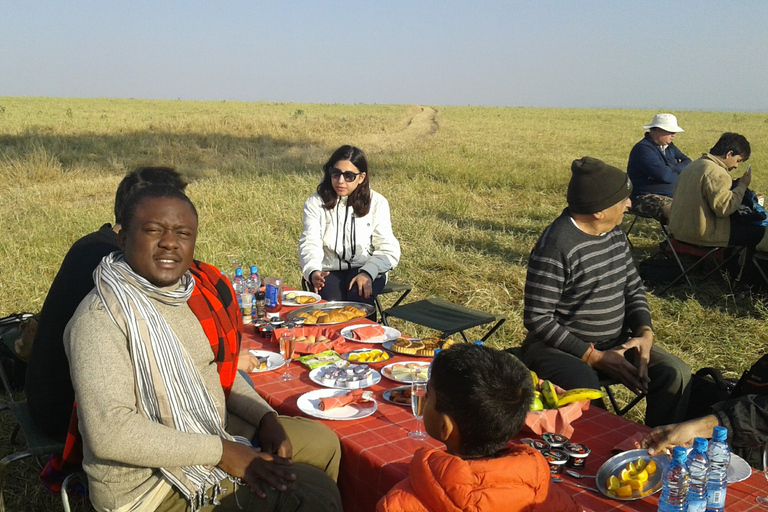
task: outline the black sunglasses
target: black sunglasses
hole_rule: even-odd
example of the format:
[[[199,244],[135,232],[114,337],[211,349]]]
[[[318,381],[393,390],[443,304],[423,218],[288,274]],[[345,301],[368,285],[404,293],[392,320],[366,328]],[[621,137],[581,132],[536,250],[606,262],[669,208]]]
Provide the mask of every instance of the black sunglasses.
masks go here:
[[[332,179],[339,179],[343,175],[345,182],[353,182],[362,172],[357,173],[350,171],[342,172],[339,168],[333,167],[330,171],[330,175]]]

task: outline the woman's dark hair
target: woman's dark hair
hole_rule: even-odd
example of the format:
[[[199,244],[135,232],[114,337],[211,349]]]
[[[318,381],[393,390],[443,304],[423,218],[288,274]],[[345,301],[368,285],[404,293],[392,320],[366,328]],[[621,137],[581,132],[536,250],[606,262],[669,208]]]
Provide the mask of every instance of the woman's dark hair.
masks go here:
[[[186,188],[187,184],[181,174],[171,167],[155,166],[139,167],[124,177],[118,187],[115,198],[114,209],[116,224],[123,224],[122,211],[130,195],[140,189],[150,185],[169,185],[183,192]]]
[[[432,363],[430,378],[431,392],[435,393],[435,407],[437,411],[450,417],[455,423],[459,431],[461,455],[469,457],[491,457],[504,447],[521,429],[534,395],[530,372],[523,363],[509,353],[481,345],[469,344],[456,344],[436,355]]]
[[[367,160],[362,150],[350,145],[343,145],[335,151],[323,167],[324,174],[323,179],[317,188],[317,192],[321,198],[325,209],[330,210],[336,206],[338,196],[331,183],[331,169],[340,161],[349,160],[361,173],[365,173],[364,179],[350,195],[347,204],[353,208],[355,216],[360,217],[367,215],[370,209],[371,199],[368,166]]]
[[[720,138],[715,145],[710,149],[709,153],[713,155],[725,157],[727,153],[732,151],[734,156],[741,155],[744,162],[749,159],[751,152],[751,147],[745,136],[739,134],[737,133],[727,132],[722,134]]]
[[[129,196],[121,212],[122,223],[120,228],[128,232],[134,219],[137,208],[144,199],[151,198],[167,198],[180,200],[188,204],[197,218],[199,216],[194,205],[188,197],[181,191],[173,185],[163,184],[157,185],[149,185],[134,192]]]

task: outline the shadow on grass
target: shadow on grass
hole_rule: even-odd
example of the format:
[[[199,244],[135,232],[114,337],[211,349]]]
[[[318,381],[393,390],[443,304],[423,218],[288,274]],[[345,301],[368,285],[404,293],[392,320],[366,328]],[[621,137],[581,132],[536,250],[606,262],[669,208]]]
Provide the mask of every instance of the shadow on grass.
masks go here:
[[[260,134],[249,137],[200,133],[178,133],[151,129],[143,131],[137,131],[116,135],[91,134],[75,135],[48,134],[39,129],[31,129],[19,135],[0,135],[0,156],[7,161],[23,161],[33,158],[41,152],[61,165],[65,170],[81,166],[88,168],[96,165],[110,170],[121,165],[130,168],[140,165],[172,165],[189,171],[194,174],[196,170],[215,168],[219,173],[236,175],[245,173],[259,175],[268,174],[276,171],[298,175],[316,174],[329,154],[336,149],[311,140],[292,140]]]

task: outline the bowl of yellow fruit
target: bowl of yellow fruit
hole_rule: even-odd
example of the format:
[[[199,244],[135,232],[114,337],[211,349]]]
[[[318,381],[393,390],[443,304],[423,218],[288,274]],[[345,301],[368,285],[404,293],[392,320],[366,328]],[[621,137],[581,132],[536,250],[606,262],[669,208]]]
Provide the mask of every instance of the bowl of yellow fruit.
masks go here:
[[[660,490],[661,486],[661,476],[664,468],[669,461],[668,457],[662,454],[650,456],[646,449],[634,449],[616,455],[604,463],[596,475],[596,482],[599,490],[608,497],[620,500],[632,500],[641,499],[651,495]]]

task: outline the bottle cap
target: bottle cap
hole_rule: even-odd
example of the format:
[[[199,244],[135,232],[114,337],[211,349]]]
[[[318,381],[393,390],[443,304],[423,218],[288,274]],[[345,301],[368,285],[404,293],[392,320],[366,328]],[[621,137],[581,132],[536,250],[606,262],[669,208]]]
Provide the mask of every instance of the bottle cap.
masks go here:
[[[236,277],[244,275],[243,274],[242,268],[239,267],[235,269],[235,275]]]
[[[257,273],[258,269],[257,270],[257,266],[251,266],[250,269],[250,273]]]
[[[478,345],[484,345],[484,342],[480,340],[477,340],[473,342],[475,343],[473,344]]]
[[[672,456],[673,460],[680,462],[684,462],[686,459],[687,454],[687,450],[683,447],[677,446],[673,448]]]
[[[726,441],[728,432],[726,428],[721,426],[716,426],[713,430],[713,434],[712,439],[713,441],[722,442]]]
[[[704,438],[698,437],[694,439],[693,448],[693,449],[704,453],[707,451],[708,447],[708,440]]]

